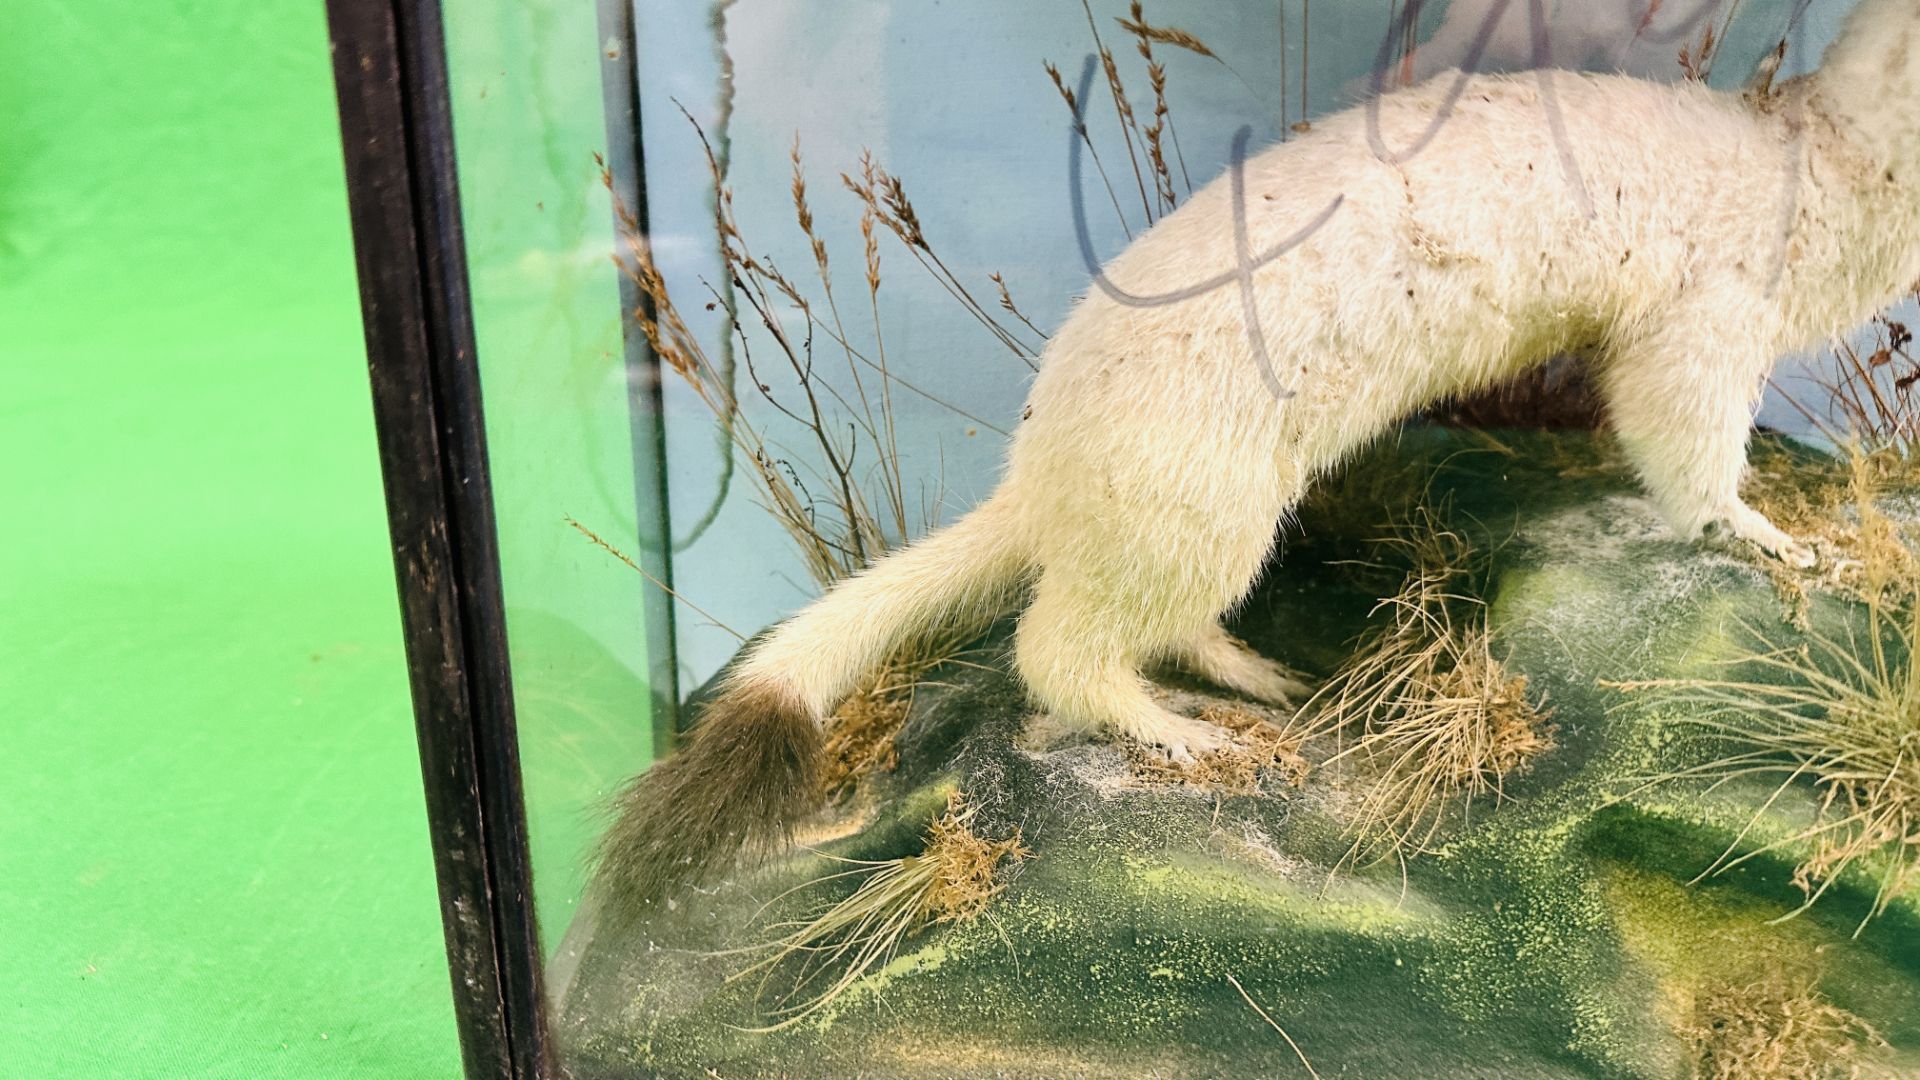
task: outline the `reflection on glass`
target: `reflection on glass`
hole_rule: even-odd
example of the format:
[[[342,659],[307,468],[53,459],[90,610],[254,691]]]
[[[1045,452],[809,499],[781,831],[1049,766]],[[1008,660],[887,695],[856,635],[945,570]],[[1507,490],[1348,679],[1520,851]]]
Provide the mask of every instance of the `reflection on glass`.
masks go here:
[[[1813,1076],[1915,1068],[1920,1059],[1920,905],[1911,891],[1920,793],[1910,657],[1917,612],[1910,303],[1920,268],[1920,14],[1909,0],[1552,3],[1535,0],[907,5],[637,4],[632,41],[606,38],[580,10],[475,1],[448,20],[537,874],[559,1033],[576,1076]],[[635,63],[645,188],[600,171],[606,121],[591,56]],[[676,741],[652,736],[648,658],[672,657],[694,727]],[[648,641],[646,604],[672,588],[674,630]]]

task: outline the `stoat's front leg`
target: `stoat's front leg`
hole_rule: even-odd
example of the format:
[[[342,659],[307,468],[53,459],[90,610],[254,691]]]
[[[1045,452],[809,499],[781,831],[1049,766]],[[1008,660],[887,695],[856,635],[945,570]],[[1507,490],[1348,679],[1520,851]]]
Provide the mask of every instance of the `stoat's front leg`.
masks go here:
[[[1755,404],[1774,356],[1771,344],[1753,330],[1765,322],[1746,316],[1740,295],[1701,288],[1694,302],[1662,314],[1645,329],[1608,349],[1601,380],[1613,426],[1654,501],[1677,532],[1692,540],[1711,526],[1753,543],[1793,566],[1807,567],[1816,562],[1813,549],[1791,537],[1739,498],[1738,487],[1746,466],[1746,449]]]

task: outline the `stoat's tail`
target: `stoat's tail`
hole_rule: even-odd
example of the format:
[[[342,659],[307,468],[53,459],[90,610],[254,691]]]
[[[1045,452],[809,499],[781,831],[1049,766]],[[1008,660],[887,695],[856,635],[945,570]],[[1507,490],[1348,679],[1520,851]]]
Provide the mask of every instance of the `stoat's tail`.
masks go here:
[[[631,781],[616,799],[615,820],[600,843],[599,873],[613,907],[631,910],[658,897],[673,884],[700,879],[744,851],[764,850],[787,840],[796,824],[817,808],[822,796],[822,720],[859,681],[910,635],[948,620],[971,620],[992,614],[1003,605],[1028,568],[1028,556],[1003,495],[994,497],[954,523],[844,581],[753,646],[727,677],[719,694],[706,706],[683,747]]]

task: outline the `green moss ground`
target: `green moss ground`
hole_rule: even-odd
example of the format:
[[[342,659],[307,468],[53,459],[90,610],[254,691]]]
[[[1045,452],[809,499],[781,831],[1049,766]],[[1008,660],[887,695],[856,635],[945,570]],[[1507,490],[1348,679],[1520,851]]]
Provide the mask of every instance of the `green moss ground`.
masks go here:
[[[1765,792],[1729,787],[1710,799],[1667,787],[1634,795],[1635,778],[1701,753],[1655,709],[1599,685],[1606,680],[1676,676],[1729,653],[1735,619],[1780,621],[1784,609],[1765,577],[1737,559],[1674,542],[1581,436],[1514,436],[1514,454],[1483,452],[1446,433],[1416,432],[1392,452],[1451,462],[1438,484],[1491,552],[1490,617],[1506,660],[1554,710],[1556,748],[1509,781],[1506,801],[1449,821],[1432,855],[1329,875],[1345,849],[1344,822],[1357,772],[1324,768],[1299,791],[1252,798],[1112,788],[1125,769],[1113,748],[1093,744],[1029,754],[1010,747],[1028,715],[1011,680],[998,671],[956,673],[957,690],[927,694],[900,738],[901,762],[881,821],[825,850],[870,859],[913,853],[913,829],[954,783],[974,797],[988,832],[1019,827],[1034,852],[985,919],[925,934],[815,1018],[771,1036],[732,1028],[766,1021],[785,983],[725,982],[741,962],[713,951],[763,938],[771,921],[806,914],[808,901],[769,897],[834,867],[816,854],[782,860],[593,942],[561,1028],[595,1078],[643,1074],[751,1076],[1304,1076],[1290,1048],[1248,1007],[1231,976],[1287,1029],[1323,1075],[1661,1079],[1684,1075],[1687,1046],[1676,1030],[1676,1005],[1704,975],[1821,956],[1820,991],[1882,1031],[1909,1068],[1920,1058],[1920,906],[1907,897],[1853,938],[1872,890],[1856,879],[1789,924],[1766,925],[1797,904],[1791,849],[1689,887],[1743,826]],[[1319,507],[1323,528],[1293,546],[1241,620],[1240,630],[1271,653],[1320,672],[1334,665],[1376,596],[1366,571],[1333,564],[1358,552],[1331,508]],[[1803,792],[1781,800],[1755,836],[1779,835],[1810,803]],[[1821,600],[1816,619],[1843,615],[1839,601]]]

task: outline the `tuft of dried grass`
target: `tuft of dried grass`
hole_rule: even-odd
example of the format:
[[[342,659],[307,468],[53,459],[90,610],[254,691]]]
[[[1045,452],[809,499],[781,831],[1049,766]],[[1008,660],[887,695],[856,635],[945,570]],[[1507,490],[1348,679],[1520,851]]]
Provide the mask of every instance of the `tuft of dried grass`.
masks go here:
[[[832,296],[825,249],[815,232],[796,145],[792,193],[798,226],[814,251],[828,310],[823,313],[793,280],[747,247],[734,216],[732,195],[710,146],[706,147],[710,174],[718,192],[714,225],[728,274],[742,303],[724,305],[727,333],[741,346],[754,392],[807,435],[816,460],[798,465],[745,412],[732,381],[710,356],[701,336],[690,328],[654,259],[641,222],[616,198],[615,208],[626,257],[615,260],[646,301],[634,314],[659,359],[688,385],[721,422],[755,483],[755,496],[801,550],[810,576],[823,588],[868,565],[905,537],[907,503],[885,399],[877,412],[861,378],[861,352],[843,331]],[[813,353],[816,329],[843,348],[860,406],[826,381]],[[756,330],[791,374],[791,389],[775,390],[772,375],[753,351]],[[880,461],[872,476],[878,499],[854,466],[863,435]],[[796,310],[801,325],[791,325]]]
[[[1739,778],[1779,776],[1779,785],[1725,852],[1701,876],[1725,870],[1789,846],[1808,849],[1793,874],[1805,901],[1781,919],[1801,914],[1855,867],[1871,875],[1875,896],[1861,927],[1910,887],[1920,866],[1920,683],[1908,658],[1916,632],[1909,615],[1892,622],[1875,615],[1862,637],[1835,638],[1815,633],[1804,646],[1759,651],[1745,659],[1758,672],[1754,681],[1697,679],[1619,684],[1623,690],[1661,690],[1668,702],[1698,710],[1679,722],[1720,739],[1728,749],[1709,763],[1652,777],[1649,784],[1706,778],[1711,790]],[[1786,790],[1805,781],[1820,797],[1812,824],[1736,855],[1736,851],[1762,815]]]
[[[1484,602],[1473,594],[1475,552],[1464,535],[1445,526],[1431,508],[1421,505],[1409,522],[1381,542],[1413,564],[1398,592],[1380,601],[1390,621],[1367,637],[1344,666],[1301,709],[1307,725],[1302,738],[1357,733],[1352,745],[1330,757],[1327,765],[1353,756],[1372,773],[1350,830],[1355,838],[1347,857],[1407,858],[1424,852],[1450,809],[1481,797],[1504,798],[1504,778],[1553,746],[1546,710],[1529,698],[1526,677],[1511,675],[1494,655]]]
[[[893,233],[909,253],[970,316],[1031,370],[1037,370],[1038,348],[1022,339],[1018,330],[997,319],[940,257],[930,240],[900,177],[885,170],[868,150],[862,154],[859,180],[844,172],[841,176],[843,186],[864,204],[863,231],[867,246],[870,292],[878,292],[878,257],[872,243],[871,222],[876,221]],[[1004,295],[1005,284],[995,275],[992,280]],[[878,326],[877,308],[873,315]]]
[[[1849,439],[1863,444],[1868,453],[1887,449],[1908,463],[1920,455],[1920,404],[1915,387],[1920,384],[1920,364],[1910,350],[1915,336],[1906,324],[1883,314],[1873,321],[1874,340],[1871,350],[1864,353],[1848,341],[1836,346],[1837,374],[1827,385],[1831,398],[1830,411],[1844,427]]]
[[[1709,25],[1705,30],[1702,38],[1697,44],[1687,43],[1681,46],[1677,58],[1684,78],[1688,81],[1706,83],[1710,77],[1713,58],[1717,52],[1718,41],[1715,26]]]
[[[1858,508],[1863,531],[1878,538],[1864,545],[1853,592],[1864,618],[1837,633],[1807,628],[1804,642],[1782,646],[1751,625],[1742,627],[1754,646],[1727,666],[1737,677],[1678,679],[1612,684],[1625,691],[1654,691],[1665,704],[1682,707],[1679,723],[1717,740],[1726,749],[1710,762],[1649,777],[1642,786],[1706,779],[1709,791],[1744,777],[1779,777],[1777,789],[1703,877],[1786,847],[1806,850],[1793,876],[1806,900],[1783,920],[1805,911],[1852,870],[1870,873],[1875,895],[1861,928],[1920,877],[1920,671],[1913,658],[1920,641],[1920,573],[1900,531],[1865,499]],[[1771,805],[1790,787],[1806,783],[1820,796],[1812,823],[1736,856],[1735,851]]]
[[[879,772],[891,772],[897,767],[898,755],[895,740],[910,710],[912,696],[898,693],[878,693],[864,688],[850,696],[837,708],[828,722],[825,742],[826,764],[824,775],[824,786],[829,803],[837,804],[848,798],[866,777]]]
[[[1277,778],[1295,789],[1303,785],[1312,768],[1299,751],[1300,739],[1243,707],[1216,704],[1201,711],[1197,719],[1223,727],[1235,734],[1232,743],[1222,749],[1201,754],[1190,761],[1175,762],[1134,741],[1124,744],[1131,774],[1138,781],[1149,785],[1190,787],[1238,795],[1258,794],[1269,779]]]
[[[1743,983],[1721,982],[1698,989],[1680,1033],[1689,1045],[1691,1076],[1696,1080],[1838,1080],[1866,1075],[1863,1050],[1885,1044],[1876,1031],[1862,1019],[1830,1002],[1818,989],[1816,979],[1774,971],[1756,981]]]
[[[931,926],[968,921],[980,915],[1007,884],[1006,867],[1032,857],[1018,830],[1001,840],[986,840],[973,831],[977,811],[962,793],[954,792],[942,816],[931,825],[923,853],[892,861],[835,860],[852,868],[809,882],[786,894],[837,881],[858,880],[853,892],[803,920],[778,924],[786,933],[773,941],[741,951],[767,955],[731,977],[730,981],[760,974],[763,991],[775,970],[792,959],[801,964],[786,1002],[819,986],[818,992],[777,1010],[782,1019],[760,1031],[777,1031],[791,1026],[822,1010],[869,973],[891,961],[901,943]]]
[[[935,871],[923,905],[923,914],[929,925],[968,921],[982,913],[992,899],[1005,889],[1006,883],[998,871],[1007,858],[1019,863],[1033,855],[1024,845],[1018,828],[1004,840],[988,841],[973,833],[972,824],[978,809],[969,805],[964,794],[956,792],[950,799],[945,813],[932,827],[929,844],[921,859],[931,864]]]
[[[828,718],[825,735],[826,766],[825,787],[828,803],[843,803],[872,775],[895,770],[898,761],[896,739],[911,711],[918,690],[941,684],[933,678],[936,669],[946,665],[979,666],[966,657],[979,626],[958,621],[907,640],[855,689]]]
[[[1739,0],[1734,0],[1718,18],[1718,26],[1710,20],[1700,41],[1692,46],[1683,44],[1677,55],[1684,79],[1705,83],[1710,80],[1716,62],[1742,5]]]
[[[799,142],[790,148],[791,176],[788,195],[813,267],[812,284],[790,276],[748,243],[740,228],[725,170],[703,130],[688,117],[703,147],[715,193],[713,226],[731,291],[727,302],[706,282],[706,311],[719,311],[728,340],[738,346],[754,395],[803,436],[796,446],[750,419],[727,366],[710,357],[703,336],[692,329],[657,263],[642,221],[615,195],[614,206],[623,251],[614,261],[643,298],[634,315],[656,355],[712,410],[753,480],[757,499],[795,542],[814,581],[824,588],[861,569],[928,526],[912,519],[896,436],[895,388],[914,393],[988,430],[1005,431],[900,377],[890,366],[877,298],[883,282],[875,226],[885,227],[981,323],[1030,367],[1037,352],[983,306],[941,260],[901,180],[864,153],[858,182],[842,173],[842,182],[864,206],[860,229],[869,332],[858,335],[842,316],[827,241],[818,231]],[[830,377],[829,358],[843,361],[844,377]],[[602,182],[613,184],[602,162]]]
[[[1824,589],[1863,599],[1869,586],[1867,568],[1874,565],[1888,581],[1920,580],[1920,564],[1899,527],[1876,508],[1886,492],[1911,484],[1913,465],[1889,448],[1868,452],[1852,444],[1841,459],[1811,459],[1774,449],[1756,453],[1743,492],[1750,503],[1786,531],[1812,546],[1818,557],[1815,569],[1803,571],[1756,552],[1755,564],[1765,572],[1789,608],[1789,622],[1803,630],[1807,629],[1813,591]]]

